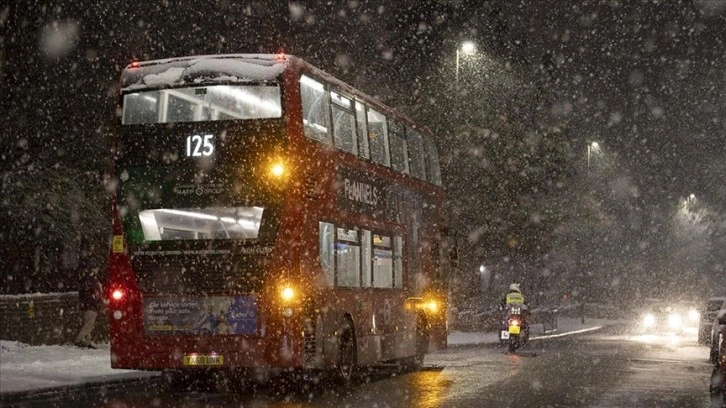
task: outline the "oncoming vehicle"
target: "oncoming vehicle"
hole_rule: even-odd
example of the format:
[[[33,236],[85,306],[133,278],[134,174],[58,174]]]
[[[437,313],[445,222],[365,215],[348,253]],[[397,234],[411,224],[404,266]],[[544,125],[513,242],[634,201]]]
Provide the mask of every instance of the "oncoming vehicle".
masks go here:
[[[703,306],[699,323],[698,342],[702,344],[712,344],[713,332],[713,328],[717,313],[726,305],[726,297],[722,296],[717,297],[712,297],[707,300]]]
[[[720,309],[717,312],[713,320],[710,333],[710,349],[709,358],[712,363],[718,365],[723,364],[724,356],[724,339],[726,335],[726,321],[724,320],[726,317],[726,302],[723,302]]]
[[[695,306],[685,302],[668,302],[656,301],[645,307],[645,311],[642,313],[639,323],[639,330],[655,334],[664,333],[674,333],[681,334],[697,330],[700,314]]]
[[[726,308],[723,308],[718,312],[715,323],[717,324],[715,339],[716,347],[715,357],[712,352],[711,357],[716,366],[711,377],[710,391],[712,395],[712,406],[726,406]],[[716,403],[720,398],[720,404]]]
[[[213,369],[236,370],[265,377],[280,370],[333,373],[343,381],[349,381],[358,367],[391,361],[418,367],[428,351],[446,347],[446,296],[452,248],[447,245],[440,169],[434,137],[427,129],[363,93],[295,57],[288,55],[242,54],[175,58],[129,64],[121,73],[115,148],[116,191],[109,284],[112,367],[131,369],[173,369],[172,375]]]

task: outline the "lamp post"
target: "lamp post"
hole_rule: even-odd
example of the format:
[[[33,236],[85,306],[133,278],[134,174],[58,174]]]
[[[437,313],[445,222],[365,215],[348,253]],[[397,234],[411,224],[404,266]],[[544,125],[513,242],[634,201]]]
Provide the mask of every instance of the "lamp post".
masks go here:
[[[460,54],[462,53],[466,55],[470,55],[474,53],[476,48],[475,44],[469,41],[465,41],[461,46],[456,48],[456,83],[458,84],[459,80],[459,76]]]
[[[489,282],[491,274],[489,269],[484,265],[483,264],[479,266],[480,280],[480,284],[481,282],[480,288],[482,292],[486,292],[488,290],[489,286]]]
[[[590,164],[590,160],[592,152],[592,151],[596,151],[599,150],[599,144],[596,142],[592,142],[587,144],[587,172],[589,175]]]
[[[592,281],[588,278],[587,283],[583,282],[582,285],[582,293],[579,294],[580,300],[580,305],[581,323],[584,324],[585,322],[585,291],[589,292],[590,287],[589,287]],[[588,142],[587,147],[587,176],[589,180],[589,176],[591,157],[593,151],[599,151],[600,147],[598,142]],[[591,258],[588,257],[586,265],[586,268],[589,273],[591,264]],[[584,280],[585,278],[584,273],[581,279]]]

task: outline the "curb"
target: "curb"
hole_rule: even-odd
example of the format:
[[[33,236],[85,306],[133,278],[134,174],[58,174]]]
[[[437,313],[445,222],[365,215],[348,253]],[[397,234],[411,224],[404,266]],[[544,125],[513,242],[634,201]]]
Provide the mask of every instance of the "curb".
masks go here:
[[[140,377],[112,379],[97,381],[93,381],[67,385],[39,389],[7,392],[0,393],[0,404],[4,407],[10,407],[14,404],[26,404],[31,401],[38,401],[56,398],[62,395],[77,392],[81,390],[88,392],[104,389],[110,391],[145,382],[153,383],[160,380],[161,376],[140,376]]]

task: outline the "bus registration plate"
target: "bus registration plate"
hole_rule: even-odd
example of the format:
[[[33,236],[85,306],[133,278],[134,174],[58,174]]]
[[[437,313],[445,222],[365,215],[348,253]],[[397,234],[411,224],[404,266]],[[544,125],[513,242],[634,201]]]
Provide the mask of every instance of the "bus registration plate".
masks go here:
[[[185,354],[183,357],[183,366],[222,366],[224,362],[224,359],[222,355],[211,355],[189,354]]]

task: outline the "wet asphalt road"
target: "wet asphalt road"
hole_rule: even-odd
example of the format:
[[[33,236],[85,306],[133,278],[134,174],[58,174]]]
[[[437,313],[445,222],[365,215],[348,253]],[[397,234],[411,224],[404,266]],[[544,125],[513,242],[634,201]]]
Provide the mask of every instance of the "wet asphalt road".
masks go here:
[[[504,349],[492,345],[476,347],[457,347],[427,356],[427,368],[418,372],[401,373],[391,367],[379,369],[349,386],[341,387],[326,383],[303,388],[297,383],[276,380],[266,385],[237,390],[220,389],[206,392],[170,392],[157,381],[89,390],[80,390],[23,401],[11,406],[48,408],[73,406],[84,407],[410,407],[665,407],[681,408],[710,406],[708,387],[713,367],[707,362],[708,348],[695,344],[695,339],[677,338],[666,336],[634,336],[617,328],[608,328],[599,332],[537,340],[514,355],[507,355]]]

